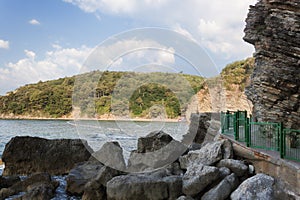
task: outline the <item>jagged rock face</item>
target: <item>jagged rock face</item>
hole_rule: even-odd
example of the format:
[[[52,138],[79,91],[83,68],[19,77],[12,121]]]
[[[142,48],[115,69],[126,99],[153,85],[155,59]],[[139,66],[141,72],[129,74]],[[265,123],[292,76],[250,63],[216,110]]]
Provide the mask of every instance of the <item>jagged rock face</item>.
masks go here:
[[[256,51],[254,55],[255,59],[255,65],[251,80],[251,84],[246,90],[246,95],[254,103],[253,115],[260,121],[269,121],[278,122],[282,121],[286,127],[300,128],[300,59],[300,5],[299,0],[260,0],[255,6],[251,6],[246,22],[245,35],[244,40],[254,45]]]

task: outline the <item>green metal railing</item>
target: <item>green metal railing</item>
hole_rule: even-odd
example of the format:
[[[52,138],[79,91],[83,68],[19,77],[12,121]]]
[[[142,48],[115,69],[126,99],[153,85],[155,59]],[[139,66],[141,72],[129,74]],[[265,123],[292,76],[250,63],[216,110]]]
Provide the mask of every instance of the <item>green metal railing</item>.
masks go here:
[[[243,142],[249,147],[258,148],[280,152],[281,158],[292,159],[290,160],[300,161],[300,130],[288,129],[284,129],[282,123],[266,122],[253,122],[251,118],[247,116],[247,111],[235,111],[237,112],[228,111],[226,112],[221,112],[221,130],[223,134],[233,137],[236,141]]]
[[[281,157],[282,157],[293,160],[300,161],[300,130],[288,129],[283,129],[283,137],[284,139],[282,145],[282,149],[283,149]]]

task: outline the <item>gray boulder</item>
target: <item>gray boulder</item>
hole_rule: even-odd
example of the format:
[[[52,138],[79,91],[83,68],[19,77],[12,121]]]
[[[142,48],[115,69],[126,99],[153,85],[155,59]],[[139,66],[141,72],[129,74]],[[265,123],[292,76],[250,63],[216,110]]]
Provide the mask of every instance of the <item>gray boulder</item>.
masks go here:
[[[239,181],[237,176],[233,173],[230,175],[229,175],[224,179],[217,185],[207,192],[202,196],[201,200],[213,200],[215,199],[220,200],[224,200],[228,198],[232,191],[236,189],[238,187]]]
[[[115,169],[105,166],[104,166],[96,173],[94,178],[89,181],[85,186],[84,188],[84,192],[82,198],[83,200],[94,199],[105,199],[106,195],[106,190],[107,182],[111,180],[113,177],[121,175],[123,173]]]
[[[238,176],[240,177],[246,175],[244,174],[248,173],[248,167],[244,162],[240,160],[228,159],[224,159],[220,161],[217,165],[217,167],[226,167],[228,168]]]
[[[201,164],[195,164],[188,167],[186,172],[183,177],[183,193],[187,195],[192,196],[197,194],[201,192],[208,186],[218,179],[220,178],[220,173],[218,168],[210,166],[206,166]]]
[[[234,155],[233,150],[232,143],[231,141],[226,139],[225,140],[221,139],[223,140],[219,140],[224,142],[222,147],[223,155],[223,159],[232,159],[233,157],[233,153]]]
[[[106,142],[101,148],[101,149],[93,153],[92,156],[105,165],[118,170],[123,171],[127,168],[126,167],[125,161],[123,155],[123,150],[119,143],[115,141],[111,142]]]
[[[181,155],[186,151],[187,147],[181,143],[175,140],[169,135],[161,131],[157,131],[151,133],[145,137],[138,139],[138,146],[137,150],[131,152],[128,162],[127,172],[143,172],[152,171],[162,167],[164,167],[173,162],[177,160],[180,155]]]
[[[210,125],[211,115],[211,113],[202,113],[200,114],[192,113],[190,117],[190,122],[189,129],[186,135],[183,136],[183,143],[187,145],[191,144],[193,142],[198,144],[202,144],[206,136],[207,131]]]
[[[96,160],[92,161],[89,161],[78,164],[75,168],[72,169],[66,179],[67,184],[66,186],[66,190],[69,194],[74,195],[82,195],[84,191],[84,187],[88,181],[89,181],[96,176],[101,170],[104,166],[103,164]]]
[[[230,168],[229,170],[227,167],[220,167],[219,170],[220,174],[220,178],[223,179],[229,175],[231,174]]]
[[[129,174],[131,175],[118,176],[107,182],[107,199],[120,200],[138,200],[142,199],[146,200],[175,199],[182,194],[181,187],[182,189],[182,179],[180,176],[176,176],[160,177],[143,174],[135,174],[137,175]]]
[[[138,138],[137,151],[135,152],[139,153],[142,153],[153,152],[158,150],[164,147],[170,143],[173,139],[171,136],[162,131],[154,131],[150,133],[145,137],[142,137]]]
[[[5,168],[3,172],[3,176],[18,175],[28,175],[41,172],[46,172],[52,175],[59,175],[68,174],[70,170],[74,167],[76,163],[82,162],[88,160],[90,156],[90,151],[92,151],[88,146],[86,141],[83,141],[79,139],[58,139],[50,140],[42,138],[36,137],[23,136],[21,137],[18,136],[13,138],[6,144],[2,157],[3,162],[5,163]]]
[[[273,188],[274,180],[275,179],[270,176],[263,174],[258,174],[246,180],[231,194],[230,198],[233,200],[245,200],[252,199],[269,200],[273,200],[274,198],[274,192]]]
[[[182,169],[187,169],[189,165],[195,164],[212,165],[217,162],[223,158],[222,149],[222,147],[224,143],[224,141],[214,141],[216,142],[208,143],[200,149],[198,150],[193,151],[189,151],[187,155],[181,156],[179,159],[180,165]]]

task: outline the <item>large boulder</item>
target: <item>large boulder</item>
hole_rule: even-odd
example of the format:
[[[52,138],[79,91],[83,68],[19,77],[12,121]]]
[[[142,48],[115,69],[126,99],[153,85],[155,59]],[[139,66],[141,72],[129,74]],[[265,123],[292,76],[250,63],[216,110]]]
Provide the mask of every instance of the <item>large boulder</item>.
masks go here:
[[[154,152],[164,147],[170,143],[173,139],[170,135],[167,134],[162,131],[154,131],[150,133],[145,137],[142,137],[138,138],[137,151],[135,152],[140,153]]]
[[[195,164],[188,167],[186,172],[183,177],[183,193],[190,196],[193,196],[201,192],[208,186],[220,178],[220,173],[218,168],[210,166],[206,166],[201,164]]]
[[[106,195],[106,190],[107,182],[111,180],[113,177],[118,176],[123,174],[122,172],[112,168],[105,166],[103,167],[102,167],[100,171],[95,174],[95,177],[88,182],[85,186],[84,188],[84,192],[82,198],[84,200],[89,200],[96,199],[100,200],[101,199],[105,199]]]
[[[88,182],[97,175],[104,166],[104,165],[99,162],[100,161],[92,160],[94,161],[89,161],[81,163],[80,163],[75,167],[71,170],[66,179],[67,184],[66,186],[66,190],[69,194],[74,195],[82,195],[86,184]]]
[[[183,169],[186,169],[190,164],[191,166],[194,162],[195,163],[206,165],[213,165],[222,159],[223,159],[225,150],[224,149],[225,145],[223,145],[228,143],[227,140],[219,140],[221,141],[216,141],[209,143],[205,145],[200,149],[199,150],[189,151],[187,155],[182,156],[179,158],[180,164]]]
[[[230,198],[233,200],[253,199],[268,200],[273,200],[274,198],[274,192],[273,188],[274,180],[275,179],[270,176],[263,174],[258,174],[246,180],[231,194]]]
[[[175,199],[182,194],[181,187],[182,189],[182,178],[179,176],[171,176],[161,177],[153,175],[139,174],[131,174],[124,176],[118,176],[107,182],[107,200],[121,200],[138,200],[142,199],[147,200],[173,199]]]
[[[210,125],[211,115],[211,113],[202,113],[200,114],[192,113],[190,117],[190,123],[188,132],[183,137],[183,143],[185,143],[187,145],[191,144],[193,142],[201,145],[204,140],[208,129]]]
[[[217,165],[219,167],[224,167],[228,168],[238,176],[240,176],[240,177],[245,175],[248,171],[248,167],[244,162],[240,160],[228,159],[224,159],[220,161]]]
[[[142,172],[151,171],[165,166],[177,160],[179,156],[183,154],[186,151],[187,147],[178,141],[174,140],[171,136],[167,134],[162,131],[154,131],[145,137],[139,138],[138,141],[138,146],[137,150],[131,152],[128,162],[127,172]]]
[[[239,183],[238,177],[233,173],[230,175],[229,175],[224,179],[217,185],[207,192],[202,196],[201,200],[213,200],[215,199],[220,200],[224,200],[228,198],[232,191],[236,189]]]
[[[119,143],[115,141],[111,142],[107,142],[101,147],[102,148],[91,155],[105,165],[115,169],[124,171],[126,168],[125,160],[124,159],[123,154],[123,150]]]
[[[60,175],[67,174],[74,167],[76,163],[82,162],[88,160],[90,156],[90,151],[92,151],[88,146],[86,141],[83,141],[79,139],[58,139],[50,140],[42,138],[36,137],[23,136],[21,137],[18,136],[13,138],[6,144],[2,157],[2,159],[5,164],[5,168],[2,174],[6,176],[13,175],[28,175],[39,172],[45,172],[49,173],[53,175]]]

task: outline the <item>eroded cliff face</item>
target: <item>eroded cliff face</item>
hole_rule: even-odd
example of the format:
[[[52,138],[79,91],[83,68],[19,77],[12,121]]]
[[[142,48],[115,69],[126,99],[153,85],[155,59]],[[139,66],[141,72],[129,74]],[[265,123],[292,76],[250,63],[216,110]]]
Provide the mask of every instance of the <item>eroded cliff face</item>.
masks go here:
[[[250,86],[246,88],[246,95],[254,103],[253,113],[257,120],[262,121],[284,122],[284,126],[300,129],[300,0],[260,0],[255,6],[251,6],[246,21],[245,35],[244,40],[249,43],[255,45],[255,65],[251,80]]]

